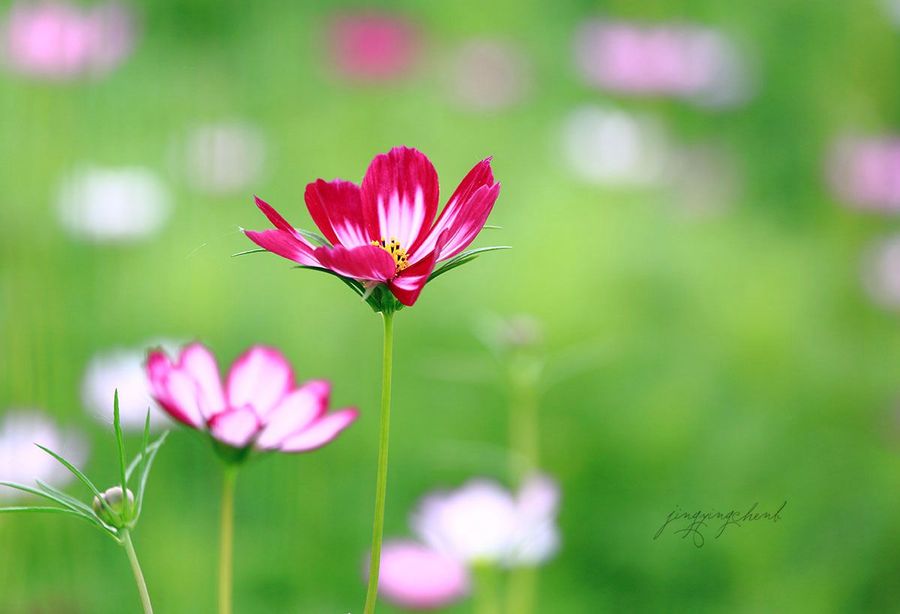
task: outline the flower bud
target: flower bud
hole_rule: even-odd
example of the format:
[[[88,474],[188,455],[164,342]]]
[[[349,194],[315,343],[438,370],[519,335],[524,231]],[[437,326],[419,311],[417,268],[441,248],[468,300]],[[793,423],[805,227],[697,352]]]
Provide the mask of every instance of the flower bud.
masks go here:
[[[101,496],[111,510],[117,514],[121,522],[128,522],[133,509],[135,500],[133,493],[128,489],[126,489],[127,497],[127,503],[121,486],[114,486],[103,492]],[[105,522],[113,525],[117,524],[101,501],[99,497],[94,497],[92,507],[95,513]]]

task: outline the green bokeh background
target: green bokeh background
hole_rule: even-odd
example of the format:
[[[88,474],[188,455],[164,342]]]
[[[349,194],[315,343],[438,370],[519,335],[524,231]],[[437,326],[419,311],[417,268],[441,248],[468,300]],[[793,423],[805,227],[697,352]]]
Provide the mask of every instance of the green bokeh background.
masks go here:
[[[358,404],[362,418],[334,444],[307,456],[274,456],[245,468],[237,485],[236,612],[344,613],[363,609],[362,563],[370,537],[378,420],[381,322],[341,284],[268,255],[229,258],[249,245],[236,227],[266,228],[248,193],[216,198],[190,192],[167,163],[171,139],[196,122],[246,118],[263,127],[271,150],[266,178],[253,188],[297,223],[310,224],[301,198],[305,183],[318,177],[360,179],[371,156],[401,143],[425,150],[437,167],[445,197],[476,160],[491,154],[503,191],[481,244],[508,243],[516,249],[484,257],[428,286],[417,305],[396,317],[395,395],[386,535],[407,536],[407,514],[426,491],[485,474],[504,480],[508,404],[501,369],[474,333],[486,315],[530,313],[543,322],[548,376],[540,405],[542,467],[561,482],[563,550],[541,573],[537,612],[551,614],[611,612],[811,612],[900,611],[900,507],[897,404],[900,356],[898,316],[872,306],[858,281],[862,254],[869,242],[896,229],[896,221],[841,209],[823,188],[822,165],[830,140],[846,128],[888,133],[900,122],[900,37],[876,0],[583,2],[395,3],[392,7],[422,23],[431,56],[474,36],[497,36],[521,44],[535,61],[536,89],[529,101],[502,113],[472,114],[448,103],[438,62],[404,82],[358,87],[332,79],[319,51],[335,5],[324,3],[146,0],[139,4],[144,33],[134,57],[104,81],[49,85],[6,76],[0,82],[0,408],[40,407],[90,435],[94,446],[87,473],[111,483],[116,477],[109,431],[91,420],[80,403],[80,377],[93,353],[161,336],[204,340],[225,363],[255,342],[283,348],[301,377],[330,377],[336,406]],[[760,83],[755,97],[744,107],[710,114],[680,102],[615,99],[579,85],[571,61],[571,36],[581,19],[598,15],[655,20],[683,19],[721,27],[750,48]],[[719,216],[685,216],[665,191],[603,190],[575,182],[558,155],[558,130],[569,109],[605,101],[656,114],[684,142],[717,141],[737,154],[744,185],[735,206]],[[177,429],[159,456],[135,540],[159,613],[214,612],[219,468],[205,440]],[[122,551],[86,526],[63,518],[0,517],[0,611],[109,614],[138,611],[135,591]],[[166,176],[176,197],[175,213],[164,233],[148,243],[115,247],[73,242],[58,227],[52,202],[61,174],[81,163],[149,166]],[[782,522],[734,529],[699,549],[671,534],[651,539],[675,505],[688,509],[776,508],[787,499]],[[470,612],[469,601],[447,611]]]

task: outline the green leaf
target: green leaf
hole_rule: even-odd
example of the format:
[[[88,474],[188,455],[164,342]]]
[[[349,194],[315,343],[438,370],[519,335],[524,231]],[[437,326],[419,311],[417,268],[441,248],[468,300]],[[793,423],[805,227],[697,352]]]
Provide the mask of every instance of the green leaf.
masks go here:
[[[75,515],[81,517],[82,515],[67,508],[48,506],[13,506],[11,507],[0,507],[0,513],[26,512],[45,513],[61,513]]]
[[[41,491],[54,498],[57,502],[73,509],[78,510],[94,517],[94,513],[91,507],[79,500],[59,490],[40,480],[36,480]]]
[[[143,464],[140,476],[138,490],[136,494],[136,511],[134,517],[135,522],[139,517],[141,512],[144,499],[144,494],[150,470],[161,445],[163,444],[169,432],[164,432],[154,444],[146,456],[146,463]]]
[[[493,251],[511,249],[511,246],[489,246],[465,251],[446,261],[439,267],[432,272],[428,280],[429,282],[441,275],[453,269],[463,265],[473,260],[483,253]]]
[[[232,253],[232,257],[237,257],[255,253],[267,252],[268,250],[261,248],[253,248],[255,249],[250,249],[233,254]]]
[[[22,484],[12,482],[0,481],[0,486],[8,487],[23,492],[56,502],[60,502],[57,498],[45,492]]]
[[[144,452],[133,459],[126,471],[126,479],[130,480],[132,475],[138,468],[145,455]],[[157,449],[163,443],[164,439],[168,434],[168,432],[166,432],[153,443],[148,446],[147,453],[149,453]]]
[[[482,229],[489,229],[502,230],[503,228],[502,226],[496,225],[485,224]]]
[[[294,229],[305,238],[311,242],[319,246],[331,247],[331,244],[325,237],[318,233],[298,228]]]
[[[365,295],[365,289],[361,283],[355,280],[344,277],[326,268],[303,265],[298,265],[294,268],[304,269],[321,272],[331,275],[339,279],[352,289],[355,293],[361,297]]]
[[[68,461],[53,451],[39,444],[34,444],[55,459],[67,469],[92,492],[93,495],[98,498],[101,504],[110,516],[117,521],[121,521],[120,517],[108,504],[102,494],[89,478]]]
[[[117,444],[117,450],[119,458],[120,479],[120,483],[123,493],[126,493],[127,489],[126,464],[127,464],[124,437],[121,426],[118,392],[115,388],[114,395],[114,431]]]

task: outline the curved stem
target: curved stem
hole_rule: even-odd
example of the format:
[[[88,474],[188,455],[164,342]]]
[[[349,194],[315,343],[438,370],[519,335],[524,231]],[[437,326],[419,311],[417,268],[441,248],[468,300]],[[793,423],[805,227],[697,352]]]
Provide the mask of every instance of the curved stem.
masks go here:
[[[221,509],[220,541],[219,582],[219,614],[231,614],[232,608],[233,541],[234,527],[234,497],[237,468],[233,466],[227,466],[224,473]]]
[[[120,533],[121,535],[121,541],[126,551],[135,579],[140,596],[144,614],[153,614],[153,611],[148,590],[131,538],[130,533],[128,529],[122,529]]]
[[[376,606],[385,507],[387,480],[391,391],[393,333],[392,314],[382,312],[384,328],[382,384],[378,458],[372,544],[369,577],[364,614],[374,614]]]

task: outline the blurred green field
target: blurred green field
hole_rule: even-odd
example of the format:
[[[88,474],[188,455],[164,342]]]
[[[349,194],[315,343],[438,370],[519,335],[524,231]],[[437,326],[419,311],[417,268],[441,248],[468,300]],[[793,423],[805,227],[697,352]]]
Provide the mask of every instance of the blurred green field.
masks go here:
[[[276,345],[292,360],[300,378],[332,378],[334,406],[359,405],[362,418],[333,444],[309,455],[269,457],[244,469],[238,482],[235,587],[236,612],[361,612],[364,595],[362,563],[369,546],[377,442],[380,320],[339,283],[267,254],[230,258],[250,245],[237,229],[268,227],[251,200],[257,192],[297,223],[312,226],[303,204],[303,186],[318,177],[360,180],[372,155],[403,143],[423,150],[437,166],[444,200],[473,163],[490,154],[503,190],[480,245],[504,243],[515,249],[488,255],[428,285],[417,305],[397,315],[393,427],[386,536],[408,536],[407,514],[426,491],[484,474],[506,480],[507,400],[499,367],[475,335],[487,315],[532,314],[546,327],[547,382],[541,398],[542,467],[561,482],[563,550],[541,571],[537,612],[551,614],[611,612],[900,612],[900,421],[900,329],[896,315],[871,305],[858,280],[862,252],[871,240],[899,229],[896,219],[859,214],[840,207],[823,187],[822,168],[827,142],[846,126],[889,132],[900,122],[900,37],[874,0],[724,2],[717,0],[574,2],[392,3],[422,24],[431,50],[478,35],[518,40],[535,61],[535,92],[525,103],[500,113],[473,114],[448,105],[434,64],[398,84],[355,86],[331,79],[318,54],[330,3],[142,1],[143,36],[132,58],[109,77],[96,82],[42,83],[6,75],[0,81],[0,408],[39,407],[91,435],[90,475],[115,481],[113,438],[82,408],[79,391],[85,366],[94,352],[160,337],[204,340],[225,364],[254,342]],[[760,83],[755,97],[741,108],[708,113],[677,101],[624,100],[585,88],[573,75],[570,36],[580,20],[597,14],[652,20],[686,19],[723,27],[753,48]],[[665,190],[612,190],[575,182],[558,155],[557,131],[567,111],[582,103],[607,101],[660,116],[679,140],[721,142],[736,154],[744,184],[735,206],[715,216],[686,216]],[[135,542],[159,613],[214,610],[220,468],[201,436],[176,428],[158,458]],[[138,610],[126,559],[114,544],[73,520],[3,515],[0,519],[0,612],[119,614]],[[52,202],[60,175],[84,161],[106,165],[145,165],[161,173],[174,193],[174,214],[162,234],[145,244],[111,246],[73,241],[58,227]],[[190,191],[167,165],[171,138],[195,121],[248,118],[263,128],[271,153],[265,177],[246,194],[207,196]],[[651,538],[672,509],[775,508],[788,500],[781,523],[738,528],[698,549],[674,535]],[[467,601],[446,611],[471,612]]]

